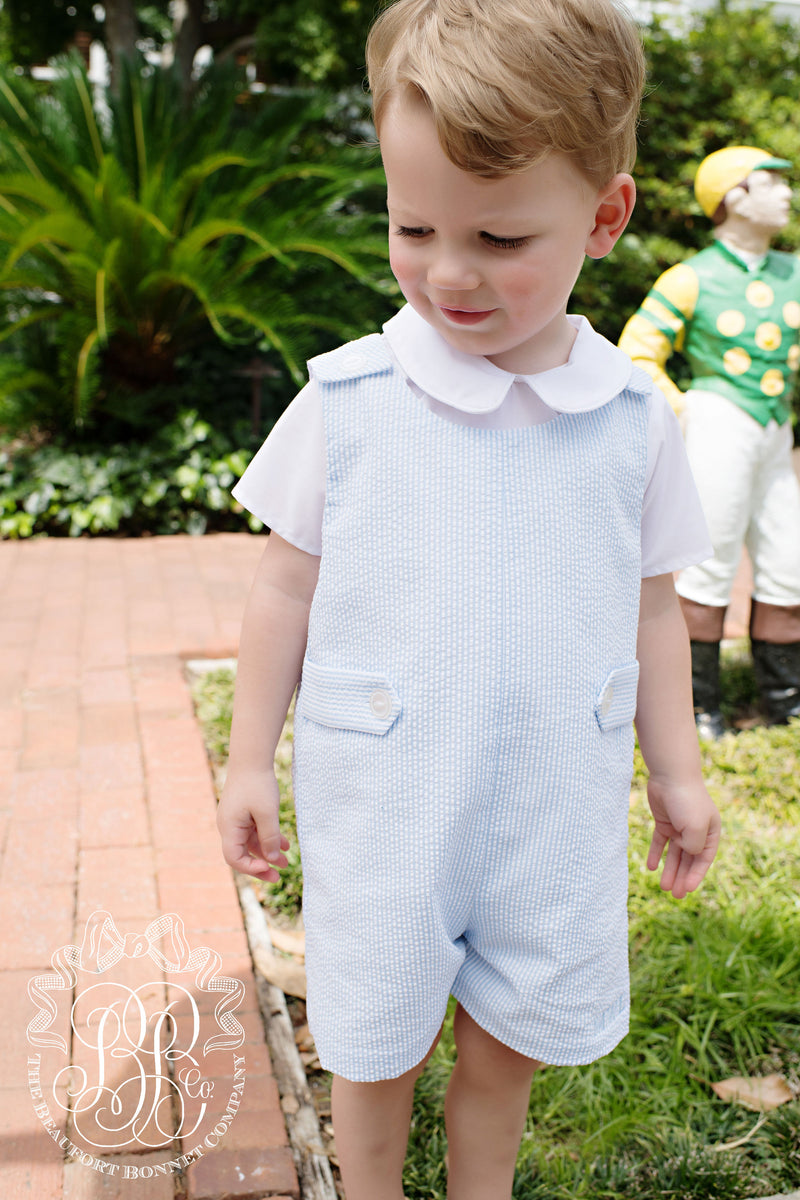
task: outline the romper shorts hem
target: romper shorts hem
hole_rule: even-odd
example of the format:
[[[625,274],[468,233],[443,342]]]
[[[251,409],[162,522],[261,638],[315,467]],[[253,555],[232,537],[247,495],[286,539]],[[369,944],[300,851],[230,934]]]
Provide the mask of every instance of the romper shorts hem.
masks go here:
[[[629,1032],[629,1009],[626,1003],[617,1016],[595,1037],[569,1047],[556,1043],[546,1035],[523,1039],[499,1028],[498,1023],[491,1013],[484,1012],[480,1004],[468,999],[461,999],[456,988],[452,995],[477,1025],[497,1041],[515,1052],[544,1066],[560,1067],[588,1065],[612,1052]],[[418,1046],[409,1052],[407,1058],[400,1056],[394,1069],[386,1071],[379,1067],[371,1068],[365,1062],[354,1068],[351,1059],[344,1070],[337,1067],[337,1054],[328,1057],[317,1047],[321,1068],[351,1082],[360,1083],[381,1082],[401,1077],[420,1065],[430,1051],[439,1034],[446,1014],[446,1010],[430,1036],[420,1040]],[[385,1062],[387,1056],[376,1054],[374,1059]]]
[[[585,1066],[612,1052],[629,1032],[629,1007],[625,1002],[618,1015],[595,1036],[580,1042],[558,1042],[546,1033],[527,1035],[523,1038],[500,1028],[496,1016],[489,1012],[484,1012],[480,1003],[470,998],[462,999],[458,993],[461,989],[455,989],[453,993],[456,1000],[481,1029],[499,1042],[523,1056],[546,1066]]]
[[[431,1006],[433,1017],[424,1021],[420,1013],[419,1032],[412,1036],[408,1028],[405,1036],[397,1034],[396,1020],[384,1020],[377,1034],[374,1021],[357,1015],[355,1023],[345,1019],[343,1028],[341,1022],[322,1031],[321,1036],[314,1032],[315,1024],[311,1010],[308,1015],[319,1061],[322,1068],[351,1082],[364,1083],[385,1081],[401,1077],[421,1064],[438,1038],[447,1016],[447,997],[437,1012],[438,1006]]]
[[[317,1045],[317,1053],[322,1069],[354,1083],[370,1083],[383,1082],[401,1077],[420,1065],[429,1053],[440,1032],[445,1014],[421,1049],[410,1052],[408,1062],[400,1058],[396,1064],[385,1069],[380,1066],[372,1068],[364,1062],[353,1066],[352,1059],[340,1069],[337,1065],[337,1055],[328,1056],[320,1052]],[[381,1061],[381,1055],[375,1054],[376,1063]]]

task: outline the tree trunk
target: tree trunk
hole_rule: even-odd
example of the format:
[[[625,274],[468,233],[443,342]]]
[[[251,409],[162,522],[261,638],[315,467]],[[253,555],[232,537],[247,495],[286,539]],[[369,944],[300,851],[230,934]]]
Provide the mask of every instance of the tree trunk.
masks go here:
[[[204,0],[176,0],[173,6],[175,35],[174,48],[174,57],[180,75],[182,92],[186,101],[190,98],[193,86],[192,71],[195,53],[202,44],[203,30]]]
[[[111,66],[111,90],[116,93],[118,85],[118,65],[122,58],[134,59],[136,51],[136,43],[138,35],[138,24],[134,0],[104,0],[106,35],[106,46]]]

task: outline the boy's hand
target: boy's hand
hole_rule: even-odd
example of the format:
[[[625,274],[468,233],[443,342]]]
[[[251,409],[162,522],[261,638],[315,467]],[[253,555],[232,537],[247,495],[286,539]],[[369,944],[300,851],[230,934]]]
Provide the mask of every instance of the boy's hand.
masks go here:
[[[221,839],[223,854],[229,865],[242,873],[274,883],[280,877],[277,869],[288,864],[284,853],[289,847],[289,842],[279,831],[279,788],[273,772],[266,772],[240,779],[228,779],[217,811],[217,824]]]
[[[681,785],[660,782],[651,777],[648,786],[648,800],[656,824],[647,859],[647,868],[652,871],[657,870],[665,848],[668,847],[660,882],[662,890],[671,892],[677,898],[682,898],[699,886],[716,854],[720,836],[721,822],[719,813],[701,780],[693,784]]]

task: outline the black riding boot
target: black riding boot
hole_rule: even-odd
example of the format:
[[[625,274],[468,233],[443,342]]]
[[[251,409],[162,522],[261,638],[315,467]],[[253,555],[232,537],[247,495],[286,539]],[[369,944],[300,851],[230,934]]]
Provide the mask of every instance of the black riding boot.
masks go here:
[[[715,740],[723,735],[725,731],[724,719],[720,710],[720,643],[691,641],[692,686],[695,720],[699,736],[707,740]]]
[[[782,644],[751,639],[753,663],[756,680],[764,702],[769,724],[786,724],[791,717],[800,717],[800,642]]]

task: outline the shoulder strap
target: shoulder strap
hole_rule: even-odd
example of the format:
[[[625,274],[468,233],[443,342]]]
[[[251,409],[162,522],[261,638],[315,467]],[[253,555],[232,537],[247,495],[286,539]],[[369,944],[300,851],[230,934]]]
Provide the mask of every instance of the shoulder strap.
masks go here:
[[[322,382],[337,381],[361,378],[388,372],[392,369],[392,362],[384,343],[383,334],[370,334],[360,339],[345,344],[330,352],[320,355],[308,362],[310,376]]]

